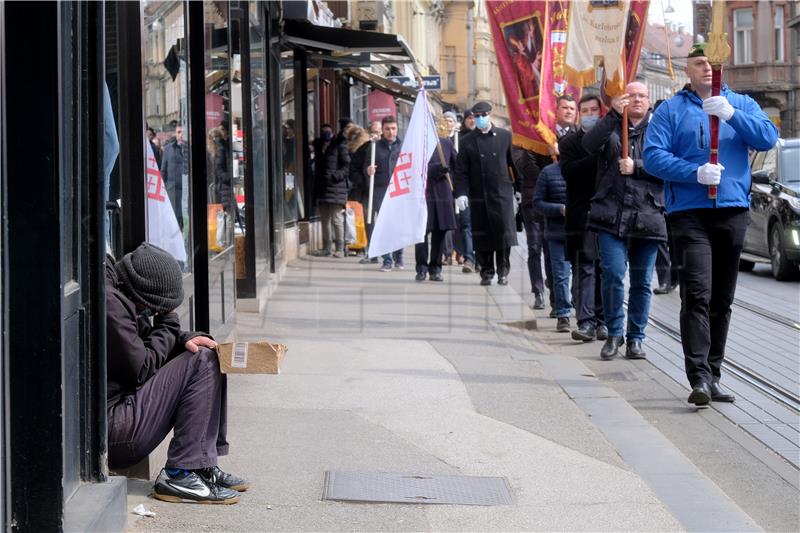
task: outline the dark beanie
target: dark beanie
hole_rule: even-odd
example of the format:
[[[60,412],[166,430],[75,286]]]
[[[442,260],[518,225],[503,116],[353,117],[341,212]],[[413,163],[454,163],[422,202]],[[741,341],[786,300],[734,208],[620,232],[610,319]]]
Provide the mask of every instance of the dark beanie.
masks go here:
[[[114,266],[123,287],[124,293],[134,301],[157,313],[163,313],[173,311],[183,302],[183,288],[182,271],[177,261],[167,251],[148,243],[143,243],[133,251],[125,255]]]
[[[352,123],[352,121],[350,117],[340,117],[338,121],[340,131],[341,130],[342,130],[350,124]]]

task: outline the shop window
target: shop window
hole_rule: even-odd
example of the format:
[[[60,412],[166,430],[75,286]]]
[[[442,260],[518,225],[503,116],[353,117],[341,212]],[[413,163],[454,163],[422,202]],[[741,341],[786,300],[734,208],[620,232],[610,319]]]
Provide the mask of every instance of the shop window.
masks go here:
[[[299,207],[302,203],[302,183],[299,183],[296,156],[296,138],[294,101],[293,78],[290,71],[281,70],[281,92],[283,96],[281,104],[281,121],[282,125],[281,140],[283,167],[284,204],[283,223],[290,223],[298,220],[299,212]],[[305,142],[301,138],[298,142]]]

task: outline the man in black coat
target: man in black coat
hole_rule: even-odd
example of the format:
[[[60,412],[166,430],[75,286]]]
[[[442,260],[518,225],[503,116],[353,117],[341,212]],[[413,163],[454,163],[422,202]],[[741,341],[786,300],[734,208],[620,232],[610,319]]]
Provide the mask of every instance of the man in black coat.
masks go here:
[[[239,502],[238,492],[248,489],[248,482],[218,469],[217,457],[229,453],[226,437],[226,380],[220,369],[214,341],[203,333],[181,331],[179,317],[174,311],[183,301],[183,277],[180,266],[167,252],[150,244],[145,243],[115,263],[110,257],[106,269],[108,448],[110,468],[126,469],[146,457],[173,430],[165,467],[158,476],[154,488],[155,497],[165,501],[228,504]]]
[[[321,222],[323,246],[318,255],[330,256],[332,240],[335,247],[332,255],[339,258],[344,256],[344,211],[348,193],[348,182],[350,159],[350,155],[342,133],[334,139],[332,127],[325,123],[321,128],[321,136],[313,141],[315,156],[315,178],[318,207]]]
[[[573,279],[573,301],[577,317],[577,329],[572,331],[572,339],[591,342],[596,338],[602,340],[607,339],[607,329],[604,323],[602,305],[599,258],[595,232],[587,229],[587,217],[590,207],[590,202],[595,192],[595,182],[597,167],[597,155],[589,154],[581,145],[585,132],[590,130],[600,119],[601,103],[598,95],[585,95],[579,102],[580,125],[577,129],[560,139],[559,146],[561,171],[566,183],[566,207],[565,230],[566,258],[572,263]]]
[[[480,269],[481,285],[490,285],[496,271],[499,285],[507,285],[510,266],[510,247],[517,245],[515,214],[514,180],[509,171],[513,171],[513,162],[511,154],[511,132],[493,127],[490,121],[491,105],[484,101],[476,104],[473,108],[476,121],[476,130],[461,139],[457,161],[455,191],[458,207],[461,211],[470,206],[474,245]]]
[[[641,81],[628,84],[626,92],[612,99],[612,110],[593,128],[585,133],[581,144],[589,153],[598,155],[597,190],[592,200],[587,225],[597,231],[602,272],[602,295],[605,321],[608,328],[608,337],[600,353],[602,360],[612,359],[625,341],[623,333],[627,334],[626,357],[633,359],[646,358],[642,345],[649,313],[652,274],[659,242],[666,241],[663,181],[646,173],[642,163],[642,153],[646,128],[650,117],[648,89]],[[628,154],[621,153],[621,119],[624,107],[628,107]],[[624,276],[630,264],[627,331],[622,327],[625,318],[624,299]]]
[[[368,181],[374,175],[373,210],[372,224],[367,225],[368,239],[371,239],[372,231],[383,200],[390,183],[391,177],[402,147],[402,140],[398,136],[397,122],[394,116],[387,116],[381,120],[381,137],[375,144],[375,166],[370,165],[371,153],[366,153],[364,171]],[[382,257],[383,263],[380,271],[388,272],[392,270],[393,262],[395,267],[401,270],[404,269],[403,249],[386,254]],[[366,182],[365,197],[369,195],[369,181]],[[369,199],[365,198],[365,210],[369,209]]]
[[[177,125],[175,129],[175,136],[164,148],[161,164],[161,174],[180,228],[183,229],[183,215],[182,210],[184,177],[188,175],[188,144],[183,140],[182,131],[182,126]]]
[[[443,281],[442,270],[442,248],[446,233],[455,229],[456,225],[452,186],[447,176],[456,165],[456,154],[453,143],[447,138],[439,138],[444,158],[444,164],[442,164],[439,152],[435,150],[428,164],[426,189],[427,219],[425,240],[415,245],[416,273],[416,281],[423,282],[428,274],[430,280],[439,282]],[[428,243],[430,239],[430,254],[428,250]]]

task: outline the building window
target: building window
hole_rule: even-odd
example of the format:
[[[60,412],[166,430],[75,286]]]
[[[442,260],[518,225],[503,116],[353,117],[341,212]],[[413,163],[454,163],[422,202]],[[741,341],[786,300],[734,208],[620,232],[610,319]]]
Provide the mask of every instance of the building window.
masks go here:
[[[782,62],[785,60],[784,55],[784,6],[775,6],[774,27],[775,61]]]
[[[456,92],[456,73],[453,71],[449,71],[451,72],[447,72],[447,88],[446,90],[450,92]]]
[[[446,83],[446,91],[453,92],[457,92],[456,73],[457,69],[456,64],[456,47],[452,46],[445,46],[445,61]]]
[[[734,11],[734,29],[735,39],[734,43],[735,49],[734,63],[738,65],[752,63],[752,46],[753,16],[752,9],[748,8],[746,9],[738,9]]]

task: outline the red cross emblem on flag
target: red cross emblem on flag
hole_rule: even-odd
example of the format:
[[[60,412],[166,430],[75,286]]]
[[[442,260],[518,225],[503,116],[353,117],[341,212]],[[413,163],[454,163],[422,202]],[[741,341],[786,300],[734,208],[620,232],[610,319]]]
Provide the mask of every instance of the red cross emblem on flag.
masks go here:
[[[390,196],[391,198],[407,194],[411,191],[407,183],[414,178],[413,177],[410,172],[412,165],[412,153],[408,152],[409,153],[401,153],[398,158],[392,177]]]
[[[148,159],[148,163],[146,171],[147,177],[147,197],[159,201],[164,202],[166,198],[164,194],[164,184],[159,171],[156,166],[156,162],[154,158],[152,160]]]

